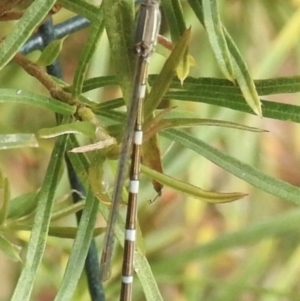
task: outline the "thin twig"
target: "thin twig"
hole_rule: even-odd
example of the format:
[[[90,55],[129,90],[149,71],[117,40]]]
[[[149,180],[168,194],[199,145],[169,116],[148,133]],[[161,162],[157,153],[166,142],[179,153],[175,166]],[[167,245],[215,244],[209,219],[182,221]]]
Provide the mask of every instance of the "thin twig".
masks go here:
[[[80,105],[80,102],[62,89],[63,88],[53,80],[51,76],[46,73],[43,68],[32,62],[24,56],[18,52],[13,59],[16,63],[22,67],[27,73],[34,77],[43,85],[44,85],[49,92],[52,97],[70,105]]]

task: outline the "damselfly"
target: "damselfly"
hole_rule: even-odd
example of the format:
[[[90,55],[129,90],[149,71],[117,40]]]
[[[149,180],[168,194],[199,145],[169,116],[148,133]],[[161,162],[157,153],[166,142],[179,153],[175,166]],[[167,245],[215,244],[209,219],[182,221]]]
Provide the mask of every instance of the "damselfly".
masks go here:
[[[139,186],[140,153],[143,137],[142,127],[143,117],[143,101],[145,96],[148,73],[148,66],[150,58],[155,48],[160,25],[160,21],[161,17],[159,9],[159,4],[158,0],[144,0],[140,5],[135,36],[135,47],[137,56],[136,63],[132,97],[127,114],[127,119],[125,133],[122,142],[122,148],[119,160],[116,181],[112,198],[112,206],[109,217],[104,243],[104,249],[101,260],[101,277],[103,281],[110,277],[110,268],[112,256],[114,240],[114,229],[118,213],[118,209],[120,202],[127,171],[127,164],[132,150],[131,161],[131,165],[129,173],[129,192],[127,214],[125,228],[124,254],[122,272],[122,287],[120,297],[121,301],[131,301],[133,276],[133,266],[136,232],[137,198]]]

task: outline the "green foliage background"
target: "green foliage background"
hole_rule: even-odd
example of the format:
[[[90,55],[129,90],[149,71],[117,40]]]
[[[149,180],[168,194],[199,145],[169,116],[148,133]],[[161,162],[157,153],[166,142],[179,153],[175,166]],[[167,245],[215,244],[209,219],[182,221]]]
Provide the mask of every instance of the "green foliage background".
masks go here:
[[[177,189],[165,187],[162,196],[150,205],[149,200],[157,197],[148,175],[143,180],[140,198],[139,221],[141,231],[136,258],[137,273],[140,280],[134,282],[134,300],[256,300],[267,301],[300,299],[298,280],[300,266],[299,243],[299,149],[298,137],[300,116],[299,99],[300,82],[299,47],[300,2],[295,0],[217,0],[221,21],[237,46],[255,81],[258,94],[263,101],[262,108],[264,119],[254,115],[244,100],[240,90],[224,78],[212,51],[207,33],[193,12],[201,0],[181,1],[183,15],[175,9],[178,1],[162,1],[164,16],[161,33],[176,44],[185,28],[191,27],[189,53],[195,62],[182,86],[174,78],[164,100],[169,107],[177,107],[171,112],[173,118],[194,117],[232,122],[269,131],[255,132],[219,126],[215,123],[184,129],[184,134],[173,129],[160,134],[159,139],[165,174],[208,191],[246,193],[245,197],[234,202],[222,204],[206,203],[191,195],[191,189],[185,195],[175,182]],[[95,198],[93,189],[89,189],[86,201],[76,206],[72,205],[67,177],[62,163],[64,150],[78,145],[73,136],[67,140],[67,134],[51,140],[38,137],[39,130],[56,126],[55,112],[64,115],[63,123],[68,123],[74,107],[49,100],[49,106],[45,104],[50,92],[11,59],[33,30],[40,24],[55,1],[36,0],[32,3],[22,3],[18,9],[26,11],[21,28],[11,21],[1,23],[1,38],[9,36],[0,46],[0,134],[33,133],[39,142],[39,148],[28,147],[33,140],[19,141],[22,146],[6,150],[5,137],[1,136],[0,147],[2,208],[0,218],[1,275],[1,300],[54,300],[89,300],[85,277],[80,273],[96,219],[96,240],[100,254],[106,215],[109,208]],[[122,94],[115,77],[108,85],[103,83],[116,73],[126,102],[130,95],[133,61],[131,33],[134,29],[134,11],[130,1],[104,1],[102,12],[97,1],[61,0],[63,8],[53,16],[55,23],[62,22],[74,14],[80,14],[91,20],[93,26],[65,38],[59,56],[63,67],[65,83],[73,86],[72,94],[75,98],[82,94],[97,103],[120,98]],[[113,110],[105,110],[105,105],[92,105],[87,99],[79,98],[81,103],[90,107],[100,123],[110,127],[110,133],[119,134],[124,117]],[[112,277],[105,285],[108,300],[115,300],[119,294],[122,247],[117,245]],[[163,46],[159,45],[150,65],[150,86],[152,86],[169,53]],[[94,154],[72,156],[72,162],[88,188],[87,170]],[[111,194],[115,169],[115,160],[109,160],[100,168],[108,187],[107,196]],[[87,218],[80,226],[73,246],[76,225],[73,212],[84,207]],[[123,221],[119,219],[117,231],[118,239],[122,242]],[[41,53],[37,51],[27,56],[33,63],[39,59]],[[76,135],[82,144],[89,144],[88,136]],[[120,22],[113,23],[112,13],[116,15]],[[124,62],[116,71],[115,61]],[[108,37],[103,29],[104,23],[107,28]],[[83,82],[86,77],[96,80]],[[34,233],[29,241],[31,229]],[[114,46],[108,45],[114,39]],[[46,242],[45,252],[42,246]]]

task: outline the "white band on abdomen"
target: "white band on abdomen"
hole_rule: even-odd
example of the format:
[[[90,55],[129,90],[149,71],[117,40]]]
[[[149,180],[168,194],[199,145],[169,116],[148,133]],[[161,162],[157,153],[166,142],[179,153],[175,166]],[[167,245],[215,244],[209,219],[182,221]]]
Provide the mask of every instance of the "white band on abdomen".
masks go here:
[[[141,86],[140,84],[139,91],[139,98],[141,99],[145,97],[146,87],[145,83],[144,85],[143,83]]]
[[[129,190],[131,194],[132,193],[137,194],[139,190],[139,180],[130,180]]]
[[[135,131],[134,134],[134,144],[138,145],[142,145],[143,139],[143,131]]]
[[[133,281],[133,276],[122,276],[122,282],[126,284],[131,284]]]
[[[134,242],[136,239],[136,230],[134,229],[126,229],[125,232],[125,240],[132,241]]]

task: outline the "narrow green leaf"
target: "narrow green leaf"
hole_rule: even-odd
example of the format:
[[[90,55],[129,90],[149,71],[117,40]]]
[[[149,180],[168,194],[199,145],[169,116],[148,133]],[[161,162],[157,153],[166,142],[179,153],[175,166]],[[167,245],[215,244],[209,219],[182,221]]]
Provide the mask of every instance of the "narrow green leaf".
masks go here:
[[[24,104],[38,107],[51,110],[52,111],[64,115],[70,115],[75,113],[77,107],[68,105],[53,98],[29,92],[23,90],[11,89],[0,89],[0,103],[13,103]]]
[[[84,265],[85,261],[93,235],[96,218],[98,214],[98,209],[99,201],[94,197],[92,192],[88,190],[85,206],[78,226],[78,230],[75,238],[70,256],[65,272],[61,285],[57,294],[54,300],[57,301],[66,301],[71,300],[73,294],[78,284]]]
[[[39,147],[39,143],[36,139],[34,134],[29,134],[17,133],[15,134],[0,134],[0,150],[29,147]]]
[[[81,134],[86,136],[92,139],[96,138],[95,137],[96,126],[93,124],[89,122],[81,121],[83,122],[74,122],[66,124],[59,125],[51,128],[45,128],[38,131],[38,133],[39,137],[44,138],[51,138],[67,134]]]
[[[4,253],[9,259],[15,262],[21,262],[21,259],[20,254],[21,248],[7,240],[6,238],[1,235],[0,236],[0,252]]]
[[[133,34],[134,24],[134,4],[132,0],[103,0],[102,3],[105,26],[110,45],[111,55],[113,62],[116,75],[118,82],[121,87],[123,95],[126,105],[128,105],[131,97],[132,83],[133,76],[134,48]]]
[[[218,63],[223,74],[227,79],[234,82],[235,78],[231,62],[230,54],[222,28],[223,26],[220,20],[219,14],[217,6],[217,0],[202,0],[203,9],[204,23],[206,28],[210,44]]]
[[[8,180],[9,179],[5,177],[3,180],[3,191],[2,206],[0,212],[0,225],[4,225],[2,224],[5,223],[8,213],[10,201],[11,192],[10,189],[10,185]]]
[[[171,1],[167,0],[162,0],[161,3],[162,8],[167,21],[171,36],[173,42],[177,42],[185,31],[186,30],[185,19],[183,15],[181,4],[179,0],[175,0]]]
[[[46,67],[47,66],[51,65],[57,58],[62,48],[62,46],[64,39],[59,39],[61,40],[55,40],[53,41],[44,48],[41,54],[36,63],[37,65]]]
[[[218,93],[216,88],[213,84],[206,87],[212,92],[203,92],[199,93],[196,91],[190,92],[176,89],[176,92],[168,92],[165,97],[182,101],[191,101],[210,104],[224,108],[229,108],[238,111],[250,114],[254,114],[253,112],[245,102],[240,92],[238,94],[234,88],[232,93],[224,92]],[[292,121],[300,124],[300,106],[293,105],[276,102],[262,100],[264,117],[280,120]],[[103,106],[99,105],[96,110],[97,114],[114,121],[121,122],[124,120],[124,114],[111,110],[112,109],[120,107],[124,102],[120,99],[116,99]],[[273,85],[271,80],[267,80],[265,89],[262,84],[260,90],[266,93],[266,95],[270,94],[273,89],[280,90],[280,88]],[[297,89],[297,84],[293,85],[291,82],[291,86],[287,83],[285,86],[283,83],[282,89],[286,91]],[[231,82],[224,80],[217,80],[221,85],[223,81],[229,83]],[[229,87],[225,86],[224,91],[232,89]],[[178,80],[176,80],[174,86],[177,85]],[[200,80],[210,80],[212,79],[199,79]],[[267,85],[269,81],[271,85]],[[105,110],[107,105],[108,110]],[[193,80],[198,80],[198,79],[191,79]],[[264,81],[260,82],[264,84]]]
[[[121,98],[117,98],[119,99],[116,99],[102,103],[96,106],[95,113],[99,113],[102,114],[103,112],[107,112],[111,110],[113,110],[120,107],[124,105],[124,100]]]
[[[242,95],[239,87],[235,85],[231,82],[227,80],[218,78],[203,77],[199,78],[188,77],[185,81],[184,86],[181,85],[180,81],[174,78],[170,87],[170,91],[174,89],[179,90],[194,91],[199,93],[213,91],[214,93],[221,94]],[[293,93],[300,92],[300,76],[293,76],[289,77],[280,77],[268,79],[255,80],[255,85],[257,89],[259,95],[263,96],[266,95],[270,95],[288,93]],[[158,75],[149,75],[149,82],[152,86]]]
[[[159,104],[163,98],[169,87],[171,83],[177,67],[183,56],[186,51],[189,44],[191,34],[191,30],[189,29],[185,31],[185,32],[174,48],[164,65],[161,72],[153,85],[151,91],[146,99],[144,113],[145,111],[145,119],[147,120],[153,111]]]
[[[224,26],[222,26],[222,30],[224,35],[225,35],[226,41],[227,46],[231,55],[231,62],[236,81],[241,90],[246,102],[254,112],[256,114],[259,116],[262,116],[261,103],[257,93],[254,81],[251,77],[249,70],[238,49],[231,37]],[[195,14],[201,23],[204,24],[204,18],[202,2],[198,0],[188,0],[189,3]]]
[[[188,77],[184,82],[183,87],[179,80],[174,77],[169,89],[190,90],[197,90],[200,94],[203,91],[209,91],[214,90],[215,93],[221,93],[225,94],[228,93],[237,95],[241,95],[241,92],[238,86],[227,80],[219,78],[214,78],[204,77],[198,78]],[[260,96],[269,95],[300,92],[300,76],[293,76],[289,77],[280,77],[267,79],[257,80],[254,81],[257,91]],[[107,86],[114,86],[118,84],[115,76],[104,76],[102,77],[98,77],[87,79],[84,83],[82,92],[86,92],[95,89]],[[97,105],[101,108],[111,105],[120,100],[120,104],[112,107],[111,109],[118,107],[124,104],[124,102],[121,103],[121,99],[117,99]],[[150,85],[153,85],[158,76],[153,74],[148,76]],[[69,86],[66,90],[70,91]]]
[[[83,82],[82,93],[90,91],[94,89],[96,89],[107,86],[112,86],[119,85],[115,76],[103,76],[101,77],[97,77],[88,79]],[[72,88],[72,87],[73,86],[69,87]]]
[[[184,86],[181,86],[180,81],[176,79],[173,80],[169,92],[167,92],[166,97],[173,99],[185,101],[194,101],[218,106],[252,114],[254,113],[245,102],[241,92],[238,87],[233,85],[230,81],[216,78],[192,78],[190,77],[185,80]],[[260,80],[255,81],[257,88],[260,95],[270,95],[284,93],[291,93],[300,92],[300,77],[294,77],[286,78],[281,77],[279,78]],[[287,120],[299,123],[300,121],[300,107],[295,105],[286,104],[282,103],[262,100],[263,115],[266,117],[282,120]],[[149,77],[150,86],[154,82],[157,77],[153,75]],[[115,100],[111,102],[117,107],[117,104],[121,105],[121,102]]]
[[[143,291],[145,295],[147,301],[163,301],[163,299],[159,291],[159,289],[152,271],[148,261],[147,260],[146,256],[140,253],[141,252],[136,252],[134,258],[134,264],[138,277],[143,288]]]
[[[78,232],[78,228],[76,227],[50,227],[49,230],[49,236],[51,236],[59,238],[67,238],[72,239],[76,238],[77,232]],[[95,237],[101,235],[104,231],[105,233],[105,228],[96,228],[93,230],[92,237]]]
[[[88,39],[81,53],[78,65],[75,72],[72,89],[72,97],[78,97],[82,92],[83,82],[87,71],[94,53],[97,48],[98,42],[103,32],[104,28],[104,24],[102,14],[102,10],[100,10],[98,17],[92,24],[91,31],[89,35]]]
[[[246,195],[242,193],[221,193],[206,191],[199,188],[195,186],[178,180],[172,177],[159,173],[144,166],[142,166],[141,171],[143,173],[152,179],[153,179],[162,184],[172,188],[182,193],[193,197],[205,202],[210,203],[222,203],[231,202],[240,199]]]
[[[163,11],[164,16],[166,19],[171,36],[172,43],[177,43],[180,39],[180,38],[184,33],[187,28],[186,26],[182,8],[180,0],[175,0],[171,1],[167,0],[161,0],[161,4]],[[187,48],[186,50],[176,68],[175,67],[177,77],[179,78],[182,83],[185,79],[189,73],[191,64],[190,56]],[[168,55],[164,48],[161,54],[167,57]],[[159,51],[159,46],[158,49]]]
[[[46,243],[52,208],[54,199],[54,195],[59,179],[60,179],[59,174],[64,155],[67,140],[67,136],[60,136],[56,142],[52,153],[43,184],[39,193],[38,194],[38,198],[36,211],[33,228],[31,234],[28,246],[28,249],[23,268],[12,297],[11,301],[25,301],[29,300],[34,283],[42,258]]]
[[[145,123],[144,124],[144,130],[143,128],[144,134],[144,138],[143,136],[144,141],[147,141],[153,134],[157,134],[159,130],[157,131],[158,128],[160,124],[165,117],[165,116],[169,114],[173,109],[174,108],[170,107],[162,110],[157,114],[152,119]]]
[[[84,201],[80,201],[68,206],[67,208],[63,208],[59,210],[55,210],[52,215],[51,218],[51,222],[53,222],[62,219],[66,217],[74,214],[79,211],[83,209],[85,204],[85,199]]]
[[[204,25],[204,20],[203,11],[202,0],[188,0],[188,2],[194,12],[196,16],[203,25]]]
[[[10,219],[16,219],[24,216],[31,213],[36,207],[38,199],[37,196],[37,192],[29,192],[29,193],[21,195],[12,199],[10,202],[9,206],[8,217]]]
[[[255,83],[259,95],[269,95],[276,94],[289,93],[293,93],[300,92],[300,76],[291,76],[289,77],[281,77],[266,79],[260,80],[256,80]]]
[[[78,231],[78,227],[57,227],[49,226],[48,236],[51,236],[59,238],[64,238],[75,239]],[[32,231],[31,227],[24,224],[10,224],[9,226],[9,230],[12,231]],[[105,228],[99,228],[94,228],[92,237],[96,237],[100,235],[104,232],[105,232]]]
[[[1,42],[0,47],[0,70],[7,64],[18,51],[20,48],[28,39],[33,32],[44,19],[47,15],[50,10],[53,6],[57,0],[35,0],[24,12],[24,14],[20,20],[17,23],[13,29],[5,39]]]
[[[213,92],[204,92],[200,94],[193,92],[191,93],[187,91],[180,91],[176,92],[168,92],[165,96],[173,99],[185,101],[192,101],[214,105],[219,106],[225,108],[229,108],[238,111],[253,114],[253,112],[245,102],[243,97],[239,95],[233,94],[228,94]],[[280,120],[284,120],[293,121],[299,123],[300,121],[300,107],[295,105],[285,104],[277,102],[267,101],[262,100],[263,108],[263,114],[265,117],[272,118]]]
[[[99,12],[99,8],[94,5],[91,4],[84,0],[75,0],[77,1],[71,0],[59,0],[58,2],[62,4],[64,8],[69,10],[75,13],[76,14],[86,18],[92,21],[96,20],[98,17]]]
[[[168,130],[162,133],[162,136],[177,142],[198,153],[227,171],[258,188],[266,192],[294,203],[298,205],[300,204],[300,188],[299,188],[281,180],[274,178],[263,173],[249,165],[242,162],[208,145],[199,139],[197,139],[191,135],[178,130],[171,129],[173,130]]]
[[[248,131],[255,132],[265,132],[265,130],[260,129],[240,124],[226,121],[209,119],[193,118],[168,118],[168,117],[157,123],[152,123],[153,119],[144,129],[145,135],[144,140],[148,139],[155,134],[165,129],[172,128],[181,128],[199,126],[216,126],[235,129]]]
[[[256,114],[261,117],[262,115],[261,103],[256,89],[254,81],[251,76],[246,63],[243,59],[237,47],[230,36],[225,27],[222,27],[226,37],[227,44],[231,54],[231,61],[233,66],[235,77],[238,84],[247,103],[254,112]]]

